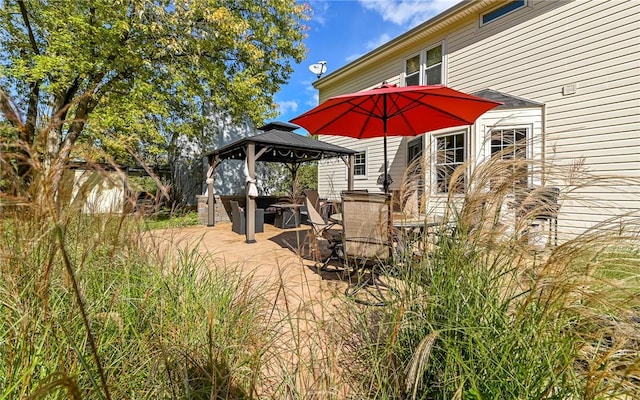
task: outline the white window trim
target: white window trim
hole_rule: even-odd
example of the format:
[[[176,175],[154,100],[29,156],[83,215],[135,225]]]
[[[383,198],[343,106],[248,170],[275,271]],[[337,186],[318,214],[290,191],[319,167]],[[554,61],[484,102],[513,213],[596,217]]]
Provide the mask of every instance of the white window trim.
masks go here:
[[[415,52],[407,56],[402,59],[402,81],[404,86],[407,86],[406,81],[407,77],[406,64],[408,60],[419,54],[419,67],[418,72],[419,80],[419,84],[422,84],[422,68],[425,63],[424,58],[424,51],[418,51],[420,52]]]
[[[468,184],[467,180],[469,175],[469,165],[468,161],[471,156],[471,132],[469,128],[460,129],[459,127],[452,130],[431,135],[431,139],[429,144],[431,152],[431,159],[433,160],[430,164],[429,168],[431,176],[430,183],[431,181],[431,187],[430,191],[433,196],[446,197],[450,196],[457,197],[464,197],[465,193],[459,193],[439,192],[437,185],[437,139],[443,137],[463,133],[465,136],[465,148],[464,163],[467,163],[467,167],[465,173],[465,191],[468,190]]]
[[[533,137],[532,139],[533,131],[533,124],[511,124],[509,125],[500,125],[492,126],[488,127],[485,147],[486,145],[485,151],[489,158],[491,155],[491,136],[493,131],[500,130],[505,130],[526,129],[527,133],[526,153],[527,159],[533,159]]]
[[[527,134],[526,153],[527,160],[534,160],[535,155],[534,152],[533,124],[511,124],[507,125],[503,125],[489,126],[485,138],[485,149],[484,149],[487,159],[490,160],[492,156],[491,149],[491,138],[493,130],[525,129]],[[532,164],[528,168],[527,180],[530,185],[532,185],[536,178],[534,175],[534,168]]]
[[[406,64],[407,60],[420,54],[419,85],[425,85],[426,65],[427,59],[426,55],[428,51],[435,47],[440,46],[442,47],[441,74],[441,85],[447,85],[447,51],[446,40],[440,40],[442,41],[435,42],[419,51],[403,57],[402,62],[402,80],[403,86],[407,86],[406,81],[407,74],[406,71]]]
[[[423,50],[421,57],[421,62],[422,60],[420,75],[422,85],[426,84],[425,80],[426,76],[427,61],[427,57],[426,55],[428,51],[438,46],[441,46],[442,55],[441,60],[441,85],[446,85],[445,75],[446,67],[445,59],[446,49],[445,45],[444,40],[431,45]]]
[[[369,173],[368,175],[369,169],[368,171],[369,161],[369,153],[368,149],[364,149],[366,150],[359,151],[358,150],[356,154],[360,153],[364,153],[365,155],[365,164],[364,162],[365,170],[365,174],[363,175],[356,175],[355,172],[355,154],[354,157],[354,180],[367,180]],[[345,166],[345,180],[348,180],[349,172],[349,168]]]

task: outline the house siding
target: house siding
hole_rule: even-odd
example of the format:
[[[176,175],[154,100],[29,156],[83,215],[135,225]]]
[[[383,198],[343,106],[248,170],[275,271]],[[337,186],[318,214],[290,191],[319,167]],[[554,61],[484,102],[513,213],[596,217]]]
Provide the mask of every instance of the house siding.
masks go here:
[[[562,165],[578,165],[595,174],[640,178],[640,2],[615,1],[538,2],[519,13],[479,28],[472,19],[463,27],[449,34],[449,85],[464,91],[471,91],[487,87],[546,104],[545,135],[547,160]],[[584,219],[596,224],[621,213],[640,211],[640,184],[629,179],[625,185],[613,182],[604,190],[595,190],[590,185],[572,192],[562,207],[561,222],[566,232],[578,232],[589,226]],[[576,94],[562,95],[563,85],[576,84]],[[568,182],[556,181],[561,187]]]
[[[354,185],[356,189],[366,189],[376,192],[380,192],[382,186],[377,183],[378,178],[383,172],[382,167],[384,163],[383,138],[365,139],[361,140],[345,137],[320,135],[318,139],[361,152],[366,151],[366,177],[355,177]],[[340,199],[340,192],[347,189],[347,168],[345,163],[339,159],[326,159],[319,162],[318,191],[325,197],[332,199]],[[406,138],[396,137],[389,137],[387,142],[388,146],[388,156],[389,174],[395,182],[390,186],[393,190],[399,183],[406,164],[404,153],[401,149],[406,148]]]
[[[576,233],[616,215],[628,212],[640,212],[640,129],[640,1],[611,0],[607,1],[536,1],[519,10],[482,26],[477,11],[459,19],[455,24],[416,43],[408,39],[386,52],[383,58],[366,61],[372,63],[365,74],[344,75],[350,79],[337,79],[335,84],[319,85],[321,101],[331,96],[372,87],[385,80],[391,83],[401,83],[403,58],[441,40],[445,40],[445,84],[468,93],[489,88],[544,104],[544,117],[540,125],[546,160],[562,166],[578,166],[598,176],[616,175],[621,178],[610,183],[595,181],[570,193],[562,206],[559,224],[565,232]],[[357,150],[361,144],[353,141],[335,142],[334,138],[322,138]],[[376,161],[382,147],[370,146],[371,159]],[[563,94],[564,85],[576,85],[575,94]],[[548,183],[563,186],[569,182],[557,179]],[[390,159],[396,156],[394,147],[389,141]],[[481,128],[476,125],[476,136]]]

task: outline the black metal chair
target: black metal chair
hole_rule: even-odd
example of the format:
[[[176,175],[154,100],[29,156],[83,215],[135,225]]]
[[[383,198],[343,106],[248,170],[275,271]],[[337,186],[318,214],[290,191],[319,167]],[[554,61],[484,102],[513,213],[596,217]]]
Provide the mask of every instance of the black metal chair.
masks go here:
[[[318,272],[325,271],[331,261],[337,259],[341,259],[342,247],[342,230],[335,228],[336,224],[331,222],[325,222],[320,213],[316,210],[312,204],[311,199],[306,198],[305,201],[308,213],[308,223],[311,227],[311,233],[309,237],[309,247],[314,256]],[[323,259],[320,251],[319,240],[327,240],[330,251],[329,256]]]

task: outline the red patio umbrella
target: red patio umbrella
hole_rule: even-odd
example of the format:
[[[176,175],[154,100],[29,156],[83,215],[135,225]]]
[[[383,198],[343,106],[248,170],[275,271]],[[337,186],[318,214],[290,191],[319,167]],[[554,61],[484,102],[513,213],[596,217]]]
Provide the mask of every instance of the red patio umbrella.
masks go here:
[[[502,103],[463,93],[441,85],[400,87],[384,83],[380,88],[332,97],[321,104],[290,121],[303,127],[312,134],[347,136],[360,139],[365,138],[384,137],[384,192],[388,192],[389,184],[387,174],[387,136],[416,136],[426,132],[451,127],[473,124],[480,115]]]

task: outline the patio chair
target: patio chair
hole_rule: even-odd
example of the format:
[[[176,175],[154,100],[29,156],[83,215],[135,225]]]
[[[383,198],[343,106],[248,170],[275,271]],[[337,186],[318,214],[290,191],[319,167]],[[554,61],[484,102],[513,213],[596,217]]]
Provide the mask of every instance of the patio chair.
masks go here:
[[[342,231],[333,227],[337,224],[330,222],[326,222],[312,204],[310,199],[306,197],[305,202],[308,212],[308,222],[311,227],[311,233],[308,237],[310,242],[310,249],[313,254],[318,272],[325,271],[330,261],[334,259],[340,259],[340,255],[342,247]],[[320,251],[319,240],[327,240],[331,252],[329,256],[323,259]]]
[[[342,201],[343,251],[346,262],[355,262],[356,271],[362,279],[345,290],[346,295],[352,297],[359,303],[371,305],[385,305],[388,301],[383,291],[393,291],[387,285],[379,279],[379,275],[391,260],[393,255],[392,232],[389,231],[389,219],[390,195],[382,193],[342,192]],[[367,298],[357,297],[360,291],[365,291]]]
[[[329,219],[329,215],[333,214],[334,208],[334,203],[325,199],[321,199],[319,194],[317,190],[312,189],[308,189],[302,191],[305,197],[309,199],[311,203],[318,213],[326,223]]]
[[[244,208],[240,207],[237,201],[230,200],[232,215],[231,214],[232,224],[232,231],[239,234],[246,234],[246,213]],[[255,216],[255,232],[258,233],[264,232],[264,209],[256,209]]]
[[[557,247],[558,235],[557,222],[559,210],[559,201],[560,189],[556,187],[540,187],[538,188],[528,188],[525,193],[518,194],[516,199],[517,207],[516,214],[517,218],[532,222],[530,226],[534,226],[540,220],[545,221],[548,225],[548,232],[547,241]]]
[[[311,204],[319,214],[320,215],[322,215],[321,211],[321,203],[319,195],[317,191],[317,190],[308,189],[303,191],[305,198],[309,200]]]

